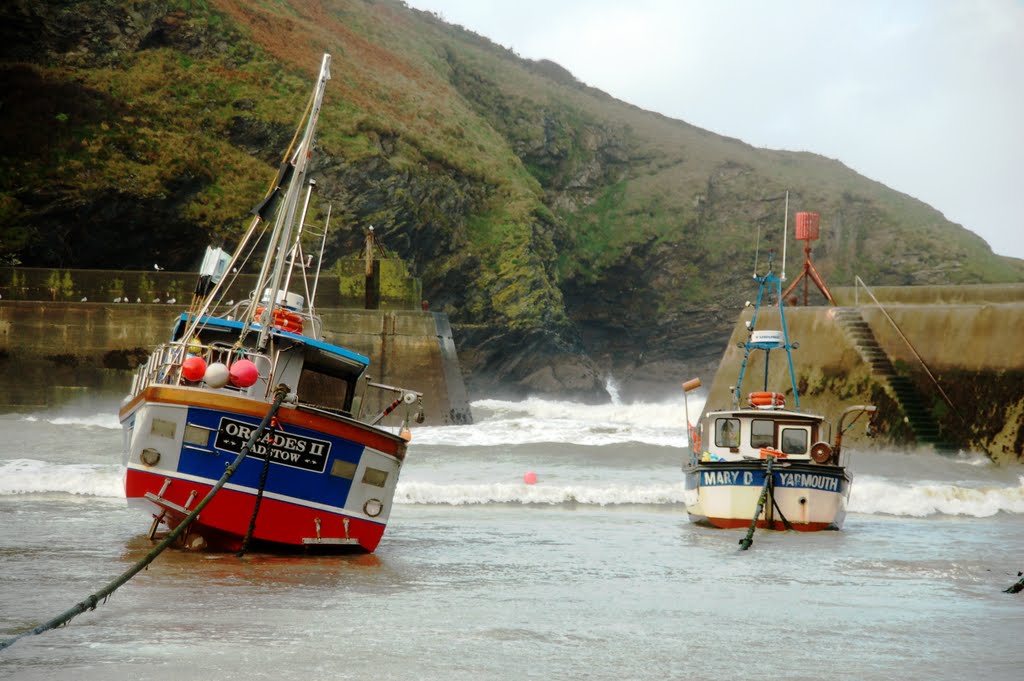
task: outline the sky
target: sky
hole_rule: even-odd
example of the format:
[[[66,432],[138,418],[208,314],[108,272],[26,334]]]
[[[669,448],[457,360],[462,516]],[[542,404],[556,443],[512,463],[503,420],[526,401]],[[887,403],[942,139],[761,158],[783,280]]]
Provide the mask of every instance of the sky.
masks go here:
[[[408,4],[484,36],[526,58],[552,60],[572,72],[577,79],[626,102],[764,148],[812,152],[838,160],[859,173],[921,200],[983,238],[997,254],[1024,258],[1024,0],[406,0]]]

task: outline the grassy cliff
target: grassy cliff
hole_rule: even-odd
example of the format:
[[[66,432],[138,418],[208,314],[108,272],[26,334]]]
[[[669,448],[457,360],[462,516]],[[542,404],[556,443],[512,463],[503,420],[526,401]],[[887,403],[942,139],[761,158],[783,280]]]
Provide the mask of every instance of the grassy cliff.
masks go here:
[[[449,313],[472,387],[599,394],[607,372],[639,382],[672,379],[679,364],[717,361],[747,287],[758,231],[762,249],[779,244],[785,191],[793,210],[814,210],[822,214],[822,240],[815,244],[814,259],[826,280],[849,284],[856,273],[873,285],[1024,281],[1024,261],[995,256],[981,239],[924,204],[817,155],[759,149],[629,105],[582,84],[555,63],[527,61],[473,33],[392,0],[205,0],[36,2],[13,0],[0,9],[0,68],[7,86],[0,97],[0,258],[25,265],[86,268],[193,269],[208,243],[231,245],[268,184],[301,114],[323,51],[334,56],[321,123],[316,166],[321,211],[334,206],[328,260],[358,252],[365,227],[372,224],[389,248],[411,263],[432,309]],[[791,269],[803,254],[790,248]]]

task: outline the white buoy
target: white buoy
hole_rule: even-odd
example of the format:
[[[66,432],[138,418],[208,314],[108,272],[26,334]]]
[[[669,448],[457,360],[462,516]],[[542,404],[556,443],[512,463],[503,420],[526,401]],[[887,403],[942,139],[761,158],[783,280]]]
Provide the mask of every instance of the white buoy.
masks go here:
[[[228,382],[230,375],[229,368],[223,363],[219,362],[215,362],[208,365],[204,376],[204,380],[207,385],[213,388],[223,388]]]

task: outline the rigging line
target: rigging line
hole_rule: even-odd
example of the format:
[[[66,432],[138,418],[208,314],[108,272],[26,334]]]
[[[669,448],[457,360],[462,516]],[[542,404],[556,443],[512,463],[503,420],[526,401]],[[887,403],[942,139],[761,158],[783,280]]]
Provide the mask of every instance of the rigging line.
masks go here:
[[[242,273],[249,260],[254,253],[260,242],[264,237],[269,227],[268,221],[262,221],[263,227],[262,231],[252,242],[248,251],[237,266],[232,268],[227,286],[225,288],[229,289],[237,280]],[[242,244],[240,244],[239,251]]]
[[[208,311],[212,302],[218,298],[221,290],[224,286],[225,278],[222,278],[204,298],[201,309],[197,313],[194,318],[189,319],[189,324],[184,333],[183,337],[189,338],[194,335],[200,324],[200,320]],[[257,214],[253,219],[231,257],[227,265],[229,269],[235,267],[241,249],[243,249],[254,233],[260,221],[260,217]],[[266,227],[263,228],[265,233]]]
[[[66,611],[46,622],[26,632],[0,642],[0,652],[23,638],[32,635],[37,635],[67,624],[71,619],[87,610],[93,610],[102,602],[148,565],[186,530],[235,472],[270,422],[276,415],[282,403],[290,391],[287,385],[281,383],[275,390],[275,398],[267,413],[236,458],[227,468],[221,478],[189,515],[141,560],[115,580]]]

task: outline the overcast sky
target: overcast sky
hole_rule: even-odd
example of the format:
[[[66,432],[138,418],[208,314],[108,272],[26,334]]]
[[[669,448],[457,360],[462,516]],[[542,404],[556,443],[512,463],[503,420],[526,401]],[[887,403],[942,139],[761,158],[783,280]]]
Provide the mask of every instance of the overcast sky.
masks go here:
[[[624,101],[762,147],[813,152],[839,160],[861,174],[922,200],[986,240],[997,254],[1024,257],[1024,0],[406,0],[409,5],[434,12],[530,59],[553,59],[583,81]]]

